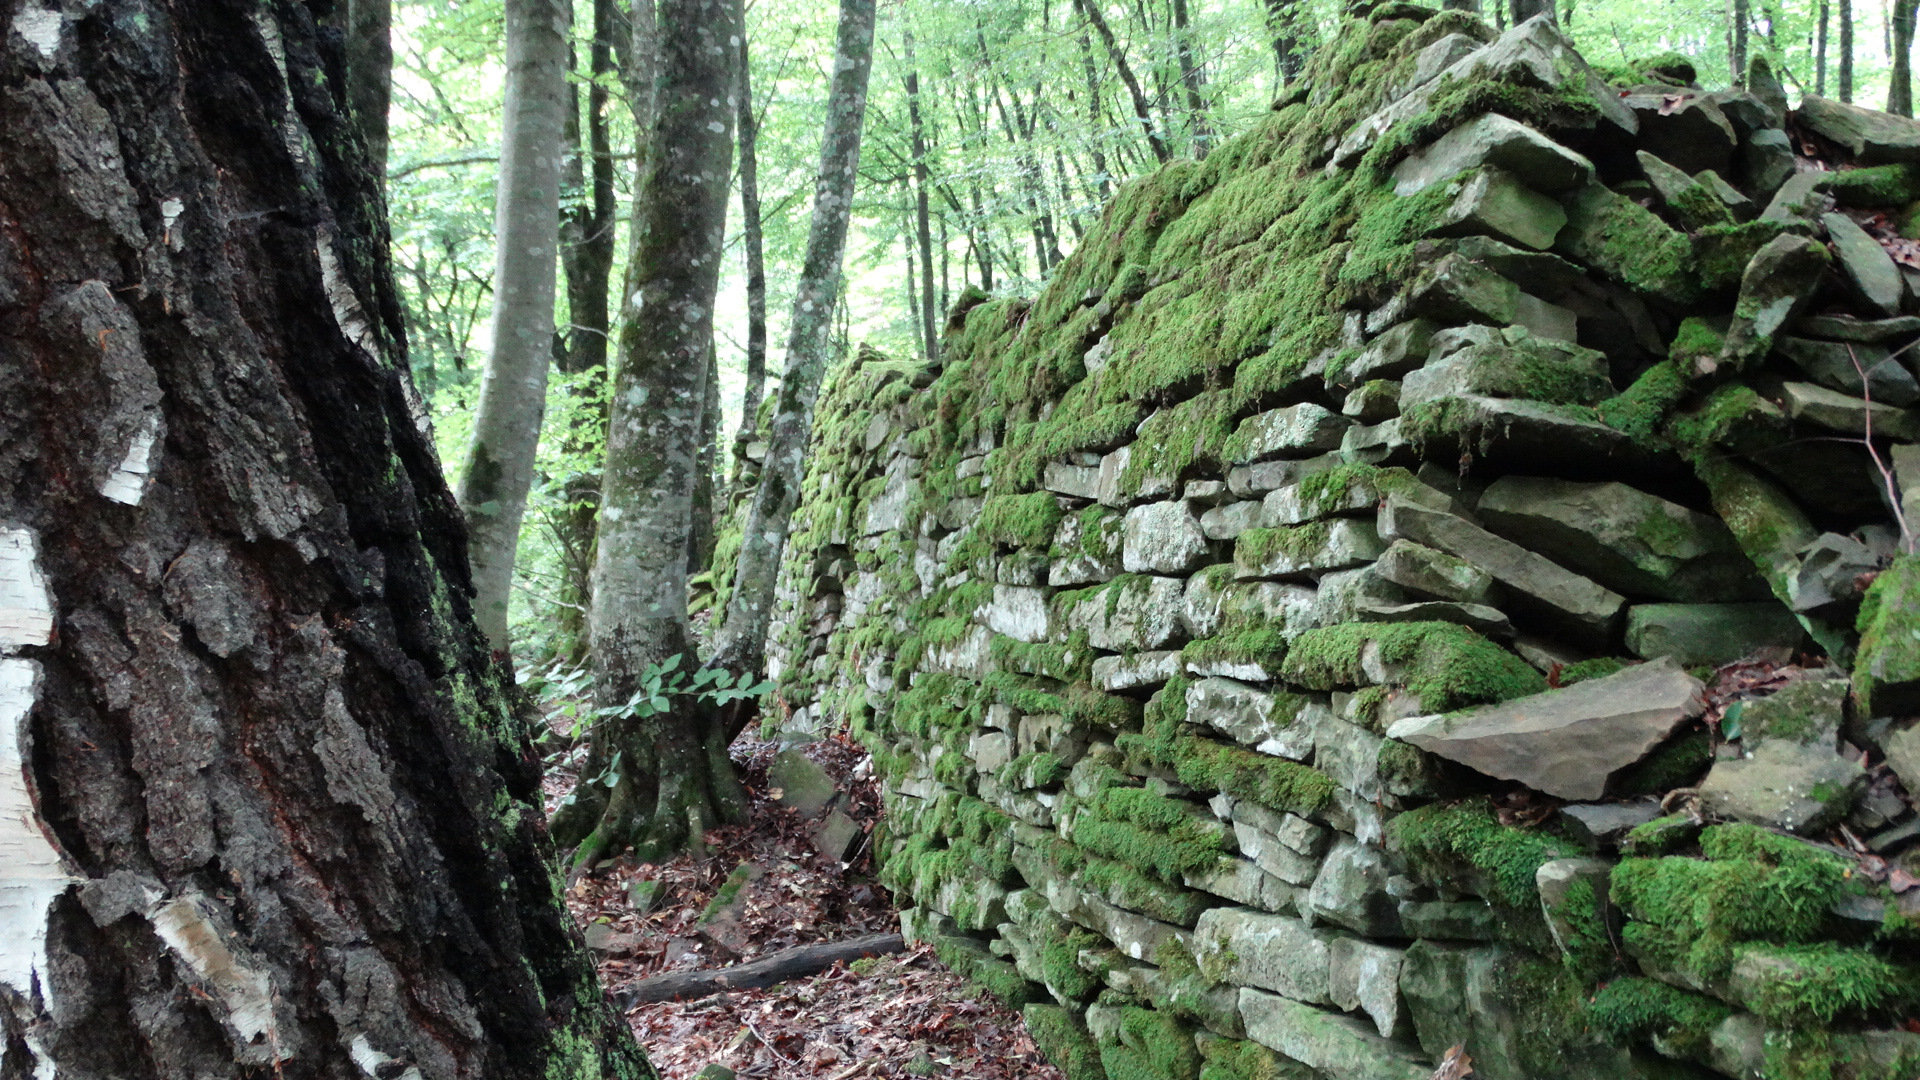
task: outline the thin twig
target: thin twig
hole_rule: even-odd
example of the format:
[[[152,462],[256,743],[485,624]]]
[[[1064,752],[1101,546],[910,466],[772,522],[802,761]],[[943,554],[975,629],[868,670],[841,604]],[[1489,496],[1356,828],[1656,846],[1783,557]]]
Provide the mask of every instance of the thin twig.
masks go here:
[[[1863,410],[1864,434],[1863,442],[1886,486],[1889,503],[1900,532],[1902,549],[1911,554],[1915,551],[1915,538],[1905,515],[1895,475],[1891,467],[1883,460],[1873,442],[1871,393],[1866,371],[1858,359],[1852,344],[1848,342],[1847,349],[1850,360],[1860,378],[1862,399],[1868,407]],[[1895,353],[1889,355],[1888,362],[1892,360]]]

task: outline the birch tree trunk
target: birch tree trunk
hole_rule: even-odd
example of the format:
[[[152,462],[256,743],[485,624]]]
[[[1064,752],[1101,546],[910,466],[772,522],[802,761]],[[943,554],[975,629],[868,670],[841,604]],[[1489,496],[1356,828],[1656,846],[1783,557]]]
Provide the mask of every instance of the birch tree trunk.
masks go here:
[[[857,169],[871,63],[875,16],[875,0],[841,0],[833,75],[806,253],[791,313],[786,362],[773,417],[768,453],[743,532],[733,591],[717,638],[713,663],[738,673],[762,672],[777,571],[800,490],[813,410],[829,355],[833,314],[842,279],[842,264]],[[746,709],[739,709],[726,722],[728,741],[745,725]]]
[[[713,308],[721,263],[735,112],[733,70],[737,52],[736,0],[665,0],[658,9],[659,97],[644,186],[638,192],[635,240],[624,297],[603,484],[591,623],[595,700],[602,707],[625,704],[651,668],[678,656],[685,671],[695,665],[687,615],[687,568],[712,344]],[[643,862],[665,857],[711,826],[743,819],[745,799],[710,711],[696,709],[688,696],[674,696],[669,712],[644,718],[624,714],[602,718],[594,728],[588,762],[569,808],[553,821],[556,842],[577,848],[573,864],[584,867],[632,845]],[[611,791],[597,778],[608,769],[613,773]]]
[[[552,360],[562,134],[568,99],[566,79],[570,6],[560,0],[506,0],[506,87],[495,221],[496,248],[489,356],[478,395],[473,430],[457,493],[469,530],[477,618],[495,652],[508,651],[508,609],[518,536],[532,477],[544,407],[548,365]]]
[[[0,1076],[89,1080],[238,1080],[242,1077],[637,1078],[654,1075],[602,991],[555,887],[529,730],[511,709],[512,680],[474,624],[463,521],[442,477],[409,374],[377,183],[351,126],[338,36],[319,32],[314,6],[103,0],[44,8],[0,49],[0,388],[0,503]]]

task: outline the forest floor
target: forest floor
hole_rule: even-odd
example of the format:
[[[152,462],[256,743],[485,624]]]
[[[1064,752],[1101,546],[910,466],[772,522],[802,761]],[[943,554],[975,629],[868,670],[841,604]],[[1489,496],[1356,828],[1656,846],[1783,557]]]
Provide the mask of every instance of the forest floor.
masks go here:
[[[833,1080],[935,1076],[967,1080],[1062,1080],[1062,1074],[1040,1054],[1019,1016],[944,967],[924,945],[901,954],[864,960],[763,990],[736,990],[695,1000],[634,1005],[625,1014],[664,1080],[688,1080],[710,1063],[725,1065],[744,1078],[824,1077]],[[830,861],[816,851],[808,821],[770,797],[766,771],[777,747],[746,735],[734,744],[733,756],[750,793],[750,821],[707,832],[705,853],[684,855],[665,865],[637,865],[624,857],[573,883],[566,900],[595,949],[603,984],[617,1003],[637,980],[666,972],[707,969],[755,959],[782,949],[898,930],[898,914],[886,890],[875,881],[870,842],[863,838],[849,862]],[[807,748],[848,796],[841,807],[871,837],[881,812],[879,793],[862,750],[850,742],[830,740]],[[757,864],[762,874],[743,889],[742,921],[729,949],[695,929],[696,920],[725,880],[743,861]],[[550,804],[565,796],[575,780],[573,760],[549,767],[545,788]],[[633,885],[657,881],[660,890],[644,910],[635,910]]]

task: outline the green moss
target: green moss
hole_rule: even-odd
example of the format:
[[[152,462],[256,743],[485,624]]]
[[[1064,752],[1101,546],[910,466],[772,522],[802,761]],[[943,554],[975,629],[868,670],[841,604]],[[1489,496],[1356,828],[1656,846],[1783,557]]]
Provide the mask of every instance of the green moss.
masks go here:
[[[1162,1011],[1127,1007],[1122,1013],[1119,1046],[1103,1048],[1103,1059],[1113,1080],[1197,1080],[1202,1061],[1189,1026]]]
[[[1000,495],[988,499],[981,509],[976,526],[979,535],[992,542],[1012,547],[1046,549],[1050,547],[1057,528],[1065,512],[1052,492],[1041,491],[1023,495]]]
[[[1680,362],[1670,359],[1656,364],[1641,374],[1627,390],[1599,404],[1595,409],[1603,422],[1631,437],[1642,446],[1658,448],[1662,445],[1659,435],[1667,416],[1689,391],[1689,381]]]
[[[1603,657],[1573,663],[1564,666],[1560,669],[1558,677],[1559,687],[1568,687],[1585,681],[1610,675],[1625,669],[1632,662],[1617,658]]]
[[[1045,992],[1021,976],[1012,964],[993,957],[982,947],[968,939],[940,935],[931,939],[935,955],[950,969],[966,978],[1010,1008],[1018,1009],[1044,998]]]
[[[1321,566],[1333,525],[1331,521],[1318,521],[1299,525],[1247,529],[1236,538],[1233,564],[1236,574],[1252,577],[1278,573],[1297,573]]]
[[[1279,671],[1289,645],[1280,627],[1263,624],[1224,631],[1215,637],[1191,642],[1182,648],[1181,658],[1185,666],[1202,666],[1220,664],[1255,664],[1270,672]]]
[[[1172,763],[1181,782],[1196,789],[1221,791],[1270,807],[1310,816],[1332,801],[1334,786],[1331,778],[1309,767],[1202,738],[1188,736],[1176,739],[1172,749]]]
[[[1868,209],[1890,209],[1902,207],[1920,197],[1920,167],[1912,163],[1902,162],[1884,165],[1840,170],[1832,174],[1828,189],[1842,206]]]
[[[1434,881],[1447,881],[1468,870],[1485,880],[1485,898],[1513,909],[1537,906],[1536,871],[1546,862],[1578,853],[1575,845],[1550,833],[1501,825],[1488,802],[1479,800],[1421,807],[1393,819],[1387,827],[1390,840],[1415,868]]]
[[[1076,1014],[1058,1005],[1035,1003],[1026,1006],[1023,1012],[1027,1030],[1040,1050],[1070,1080],[1109,1080],[1099,1060],[1099,1048]]]
[[[1670,228],[1650,211],[1631,200],[1597,185],[1591,185],[1573,196],[1567,204],[1568,222],[1560,234],[1556,248],[1632,287],[1677,303],[1692,303],[1700,293],[1693,247],[1687,236]]]
[[[1888,715],[1901,701],[1889,687],[1902,687],[1901,693],[1910,698],[1914,681],[1920,681],[1920,606],[1920,556],[1903,555],[1884,570],[1866,592],[1856,623],[1860,636],[1853,674],[1854,691],[1863,716]]]
[[[1352,623],[1306,631],[1294,640],[1282,670],[1287,679],[1312,689],[1325,690],[1369,684],[1360,664],[1361,653],[1370,643],[1376,645],[1383,663],[1404,667],[1404,684],[1428,710],[1447,711],[1477,704],[1495,703],[1546,690],[1545,678],[1529,664],[1468,628],[1449,623],[1419,622],[1396,624]]]
[[[1664,793],[1697,782],[1714,761],[1711,736],[1703,729],[1696,729],[1666,741],[1640,761],[1616,775],[1609,785],[1609,791],[1614,797],[1629,798]]]
[[[1202,911],[1213,903],[1205,894],[1155,880],[1141,873],[1130,864],[1096,857],[1085,857],[1075,876],[1075,882],[1101,896],[1116,906],[1143,914],[1163,922],[1191,927]]]
[[[1695,263],[1701,286],[1706,292],[1721,292],[1737,288],[1747,266],[1762,247],[1795,226],[1790,221],[1755,220],[1737,224],[1729,222],[1705,225],[1692,235]],[[1686,192],[1696,200],[1711,199],[1713,208],[1722,207],[1717,198],[1696,182]]]
[[[1109,945],[1105,939],[1076,927],[1065,936],[1046,942],[1042,947],[1041,958],[1042,970],[1049,989],[1061,996],[1072,1000],[1085,1001],[1095,996],[1103,985],[1103,980],[1080,967],[1079,958],[1081,950],[1105,948]]]
[[[1309,1068],[1254,1041],[1217,1038],[1203,1038],[1197,1043],[1205,1061],[1200,1080],[1316,1080],[1318,1075]]]
[[[1685,814],[1676,814],[1661,817],[1633,828],[1622,841],[1622,853],[1628,856],[1645,858],[1676,853],[1694,842],[1701,831],[1701,825]]]
[[[1140,788],[1116,787],[1099,791],[1089,802],[1085,814],[1073,821],[1072,842],[1085,850],[1153,873],[1170,882],[1179,883],[1185,875],[1210,867],[1228,847],[1226,827],[1193,807]]]
[[[1800,946],[1746,945],[1735,952],[1742,969],[1762,973],[1744,980],[1745,1003],[1771,1025],[1786,1027],[1824,1026],[1843,1016],[1864,1017],[1913,1000],[1916,983],[1914,970],[1896,965],[1866,949],[1822,942]]]
[[[1704,1059],[1712,1030],[1731,1014],[1733,1010],[1721,1002],[1644,977],[1627,977],[1610,982],[1596,994],[1589,1008],[1589,1015],[1600,1032],[1619,1042],[1659,1039],[1679,1053]]]

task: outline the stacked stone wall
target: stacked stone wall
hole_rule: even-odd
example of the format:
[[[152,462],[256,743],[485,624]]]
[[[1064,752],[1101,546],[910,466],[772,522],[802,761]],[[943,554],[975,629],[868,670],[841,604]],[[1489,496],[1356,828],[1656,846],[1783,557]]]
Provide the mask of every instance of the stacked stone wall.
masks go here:
[[[1920,978],[1909,784],[1920,777],[1920,569],[1900,508],[1920,505],[1920,385],[1913,377],[1920,277],[1893,259],[1900,210],[1920,199],[1920,124],[1812,98],[1793,113],[1762,67],[1744,90],[1703,93],[1678,57],[1597,73],[1544,18],[1497,35],[1474,16],[1392,2],[1353,18],[1264,122],[1199,163],[1176,163],[1128,188],[1037,299],[965,297],[934,366],[863,352],[838,372],[820,406],[802,506],[782,572],[774,657],[782,738],[858,737],[885,781],[888,818],[875,850],[911,934],[1026,1015],[1035,1038],[1073,1080],[1416,1080],[1460,1045],[1487,1080],[1701,1076],[1907,1080],[1920,1075]]]

